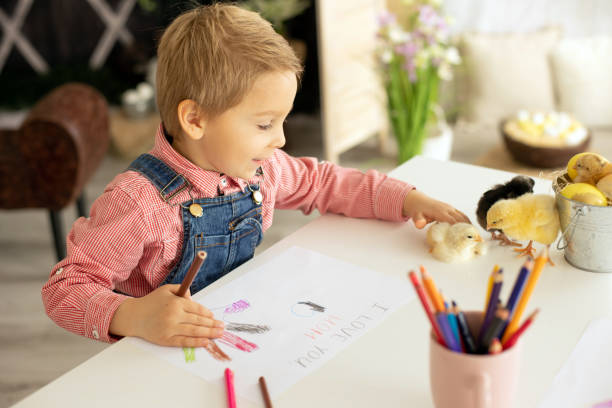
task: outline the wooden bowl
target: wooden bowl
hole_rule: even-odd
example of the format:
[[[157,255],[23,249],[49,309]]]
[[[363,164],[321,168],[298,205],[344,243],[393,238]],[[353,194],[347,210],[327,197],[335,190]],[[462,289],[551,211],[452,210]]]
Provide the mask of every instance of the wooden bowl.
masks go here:
[[[579,153],[586,151],[590,144],[592,136],[591,131],[587,128],[587,137],[580,143],[576,145],[557,147],[540,147],[524,143],[513,138],[504,131],[506,120],[500,122],[500,130],[506,147],[515,161],[534,167],[541,168],[554,168],[566,166],[570,158]]]

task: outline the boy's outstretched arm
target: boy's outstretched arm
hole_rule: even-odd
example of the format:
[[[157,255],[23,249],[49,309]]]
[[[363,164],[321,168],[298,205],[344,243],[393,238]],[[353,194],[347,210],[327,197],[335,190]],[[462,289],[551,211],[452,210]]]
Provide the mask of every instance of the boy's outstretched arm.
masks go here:
[[[434,221],[453,223],[460,222],[471,223],[468,217],[463,213],[450,205],[432,198],[417,190],[411,190],[405,197],[403,205],[403,216],[411,218],[416,228],[420,229],[424,228],[427,224]]]

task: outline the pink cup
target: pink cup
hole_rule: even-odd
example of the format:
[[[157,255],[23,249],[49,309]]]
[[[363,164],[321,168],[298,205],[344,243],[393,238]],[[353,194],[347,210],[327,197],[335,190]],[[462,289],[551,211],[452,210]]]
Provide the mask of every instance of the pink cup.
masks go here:
[[[432,332],[430,336],[430,382],[435,408],[513,408],[518,383],[520,363],[520,342],[498,354],[492,355],[484,355],[461,353],[454,352],[440,345],[435,339]],[[483,312],[464,312],[472,334],[477,338],[482,321]]]

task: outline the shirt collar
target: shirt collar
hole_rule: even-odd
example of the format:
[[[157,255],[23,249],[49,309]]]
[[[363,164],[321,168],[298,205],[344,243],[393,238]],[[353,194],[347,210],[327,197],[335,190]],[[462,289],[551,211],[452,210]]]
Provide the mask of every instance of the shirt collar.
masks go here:
[[[218,188],[224,189],[238,186],[242,191],[246,188],[247,182],[240,178],[236,178],[221,174],[215,171],[205,170],[193,163],[183,156],[173,148],[166,137],[162,124],[160,123],[156,135],[154,146],[150,153],[163,161],[175,171],[187,178],[192,185],[197,195],[201,194],[206,197],[213,197],[218,195]],[[255,175],[249,182],[255,184],[261,180],[259,175]],[[225,186],[220,183],[223,178],[228,181]]]

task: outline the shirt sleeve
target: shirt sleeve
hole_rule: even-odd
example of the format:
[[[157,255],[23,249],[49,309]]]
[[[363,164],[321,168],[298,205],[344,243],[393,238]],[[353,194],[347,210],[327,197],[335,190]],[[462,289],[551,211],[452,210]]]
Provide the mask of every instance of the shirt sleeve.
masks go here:
[[[408,219],[402,215],[404,199],[413,186],[374,170],[370,170],[364,173],[357,169],[345,168],[329,162],[318,162],[316,158],[308,157],[295,158],[278,149],[274,156],[273,184],[276,189],[275,207],[281,209],[299,209],[307,214],[316,208],[321,213],[331,212],[357,218],[375,218],[392,221],[404,221]]]
[[[93,204],[89,218],[79,218],[74,224],[67,238],[67,257],[56,265],[52,270],[48,282],[42,287],[42,298],[47,315],[60,326],[77,334],[98,340],[109,342],[116,340],[109,333],[109,328],[113,315],[126,296],[112,291],[117,283],[126,280],[137,265],[143,253],[143,248],[146,241],[147,229],[141,208],[120,187],[105,191]]]

